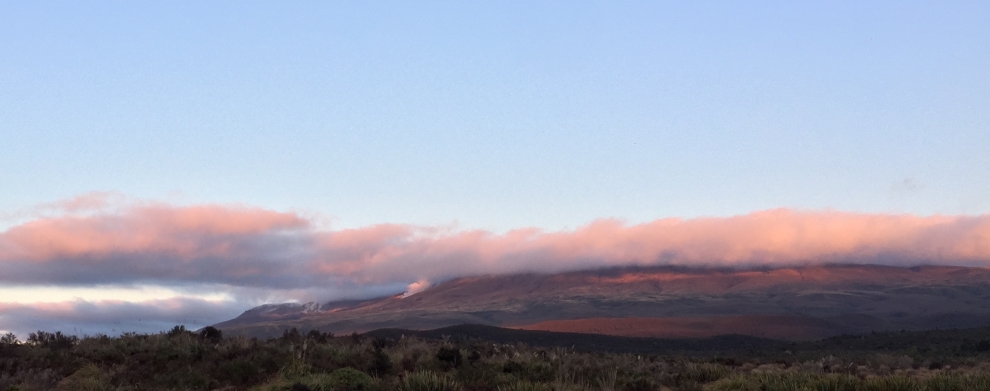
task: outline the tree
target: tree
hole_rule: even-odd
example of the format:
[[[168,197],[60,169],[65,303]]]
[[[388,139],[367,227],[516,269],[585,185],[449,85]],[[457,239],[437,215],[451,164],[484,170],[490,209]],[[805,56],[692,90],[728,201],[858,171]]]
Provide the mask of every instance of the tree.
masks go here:
[[[15,345],[20,344],[20,342],[16,335],[12,333],[7,333],[2,336],[0,336],[0,345]]]

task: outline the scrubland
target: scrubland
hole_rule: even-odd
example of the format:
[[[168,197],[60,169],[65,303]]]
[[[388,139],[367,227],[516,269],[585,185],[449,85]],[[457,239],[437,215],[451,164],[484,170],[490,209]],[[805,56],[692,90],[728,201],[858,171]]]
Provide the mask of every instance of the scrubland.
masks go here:
[[[796,351],[786,350],[786,345],[773,345],[762,351],[730,352],[709,351],[704,354],[659,351],[649,354],[621,353],[499,343],[480,339],[403,337],[375,338],[359,335],[336,336],[316,331],[302,333],[289,329],[281,337],[263,340],[243,337],[223,338],[221,331],[209,328],[195,334],[178,326],[169,332],[149,335],[127,334],[118,337],[94,336],[79,338],[58,333],[36,332],[22,342],[10,335],[0,339],[0,391],[64,390],[112,391],[133,390],[293,390],[511,391],[782,390],[990,390],[990,342],[964,337],[941,338],[938,346],[885,346],[892,337],[883,335],[847,339],[838,349],[828,342],[795,347]]]

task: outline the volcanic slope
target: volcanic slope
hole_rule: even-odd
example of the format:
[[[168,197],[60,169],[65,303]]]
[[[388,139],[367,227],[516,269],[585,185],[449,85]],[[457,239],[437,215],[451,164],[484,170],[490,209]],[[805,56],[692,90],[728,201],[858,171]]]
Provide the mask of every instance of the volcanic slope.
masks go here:
[[[631,268],[573,272],[549,275],[531,274],[458,278],[406,297],[397,295],[372,299],[320,303],[267,305],[248,310],[237,318],[214,325],[229,334],[265,337],[279,335],[291,326],[304,331],[312,329],[337,333],[363,332],[383,328],[430,329],[461,324],[477,324],[524,329],[648,337],[700,337],[729,334],[740,334],[779,339],[814,339],[841,334],[887,330],[979,327],[990,324],[990,269],[931,266],[906,268],[879,266],[837,266],[760,270],[712,270],[665,268]]]

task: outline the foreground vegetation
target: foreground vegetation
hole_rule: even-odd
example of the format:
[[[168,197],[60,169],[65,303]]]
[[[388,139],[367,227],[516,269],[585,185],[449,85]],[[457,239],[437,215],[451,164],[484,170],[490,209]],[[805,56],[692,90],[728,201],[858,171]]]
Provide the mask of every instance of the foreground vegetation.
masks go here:
[[[0,391],[63,390],[259,390],[325,390],[478,391],[691,390],[990,390],[990,342],[970,338],[984,332],[979,330],[961,334],[948,331],[929,335],[934,346],[915,339],[915,346],[898,346],[896,341],[910,341],[913,334],[898,333],[859,337],[846,337],[807,344],[770,344],[766,350],[729,353],[710,348],[702,354],[658,351],[648,354],[584,351],[561,347],[546,348],[457,337],[436,338],[402,335],[397,337],[339,336],[312,331],[303,334],[291,329],[278,338],[264,340],[241,337],[224,338],[219,330],[208,328],[196,334],[178,326],[169,332],[155,335],[126,334],[119,337],[98,336],[81,338],[56,333],[36,332],[23,342],[10,335],[0,338]]]

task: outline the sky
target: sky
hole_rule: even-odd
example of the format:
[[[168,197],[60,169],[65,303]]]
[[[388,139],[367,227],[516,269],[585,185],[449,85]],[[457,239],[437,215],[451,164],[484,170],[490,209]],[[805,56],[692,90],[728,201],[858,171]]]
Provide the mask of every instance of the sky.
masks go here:
[[[259,303],[315,300],[397,293],[474,273],[549,272],[591,267],[658,264],[737,267],[839,263],[990,265],[990,4],[984,1],[912,2],[613,2],[72,2],[0,2],[0,331],[60,330],[81,333],[161,330],[180,323],[196,327],[228,319]]]

